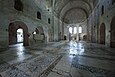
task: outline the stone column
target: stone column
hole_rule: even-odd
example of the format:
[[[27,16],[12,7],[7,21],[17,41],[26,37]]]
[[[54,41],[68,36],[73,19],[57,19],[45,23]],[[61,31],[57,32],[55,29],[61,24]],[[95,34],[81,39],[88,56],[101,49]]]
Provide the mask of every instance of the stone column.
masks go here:
[[[77,36],[76,40],[79,41],[79,26],[77,24],[76,28],[77,26]]]

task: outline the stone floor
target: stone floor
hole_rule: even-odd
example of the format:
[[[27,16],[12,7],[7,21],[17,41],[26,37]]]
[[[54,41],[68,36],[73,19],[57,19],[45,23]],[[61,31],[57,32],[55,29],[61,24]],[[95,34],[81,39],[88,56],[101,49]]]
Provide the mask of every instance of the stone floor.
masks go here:
[[[10,45],[8,49],[0,49],[0,77],[115,77],[115,50],[114,48],[110,48],[103,45],[93,43],[77,42],[73,41],[67,42],[62,41],[64,42],[57,42],[45,44],[32,46],[28,47],[24,47],[20,44],[15,45],[11,46]]]

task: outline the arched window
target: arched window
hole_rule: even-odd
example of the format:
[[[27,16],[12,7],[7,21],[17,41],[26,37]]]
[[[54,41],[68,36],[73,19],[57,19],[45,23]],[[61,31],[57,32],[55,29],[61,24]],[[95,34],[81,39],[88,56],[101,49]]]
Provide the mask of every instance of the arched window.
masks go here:
[[[41,14],[38,10],[37,14],[37,18],[40,19],[41,19]]]
[[[78,33],[77,32],[77,27],[74,27],[74,34]]]
[[[19,11],[23,11],[23,2],[22,4],[21,0],[14,0],[14,8]]]
[[[101,15],[105,14],[104,13],[104,6],[102,5],[101,11]]]
[[[82,27],[80,25],[79,29],[79,33],[82,33]]]
[[[50,18],[48,18],[48,22],[50,25]]]
[[[71,28],[70,26],[69,31],[72,35],[72,27]]]
[[[112,0],[112,4],[114,4],[115,2],[115,0]]]

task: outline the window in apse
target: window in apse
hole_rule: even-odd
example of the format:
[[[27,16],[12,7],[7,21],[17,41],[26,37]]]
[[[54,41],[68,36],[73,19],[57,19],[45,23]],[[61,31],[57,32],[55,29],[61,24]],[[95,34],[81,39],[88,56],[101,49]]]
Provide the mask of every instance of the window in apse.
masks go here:
[[[78,33],[77,32],[77,27],[74,27],[74,34]]]
[[[72,27],[71,28],[70,26],[69,31],[72,35]]]
[[[82,33],[82,27],[79,27],[79,33]]]
[[[18,29],[17,32],[17,42],[20,43],[18,42],[23,42],[23,29]]]

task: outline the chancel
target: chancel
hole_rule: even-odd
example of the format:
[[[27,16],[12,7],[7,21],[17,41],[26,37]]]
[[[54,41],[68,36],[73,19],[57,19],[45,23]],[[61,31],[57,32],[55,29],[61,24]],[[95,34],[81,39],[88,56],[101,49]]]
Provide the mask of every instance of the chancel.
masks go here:
[[[0,77],[115,77],[115,0],[0,0]]]

